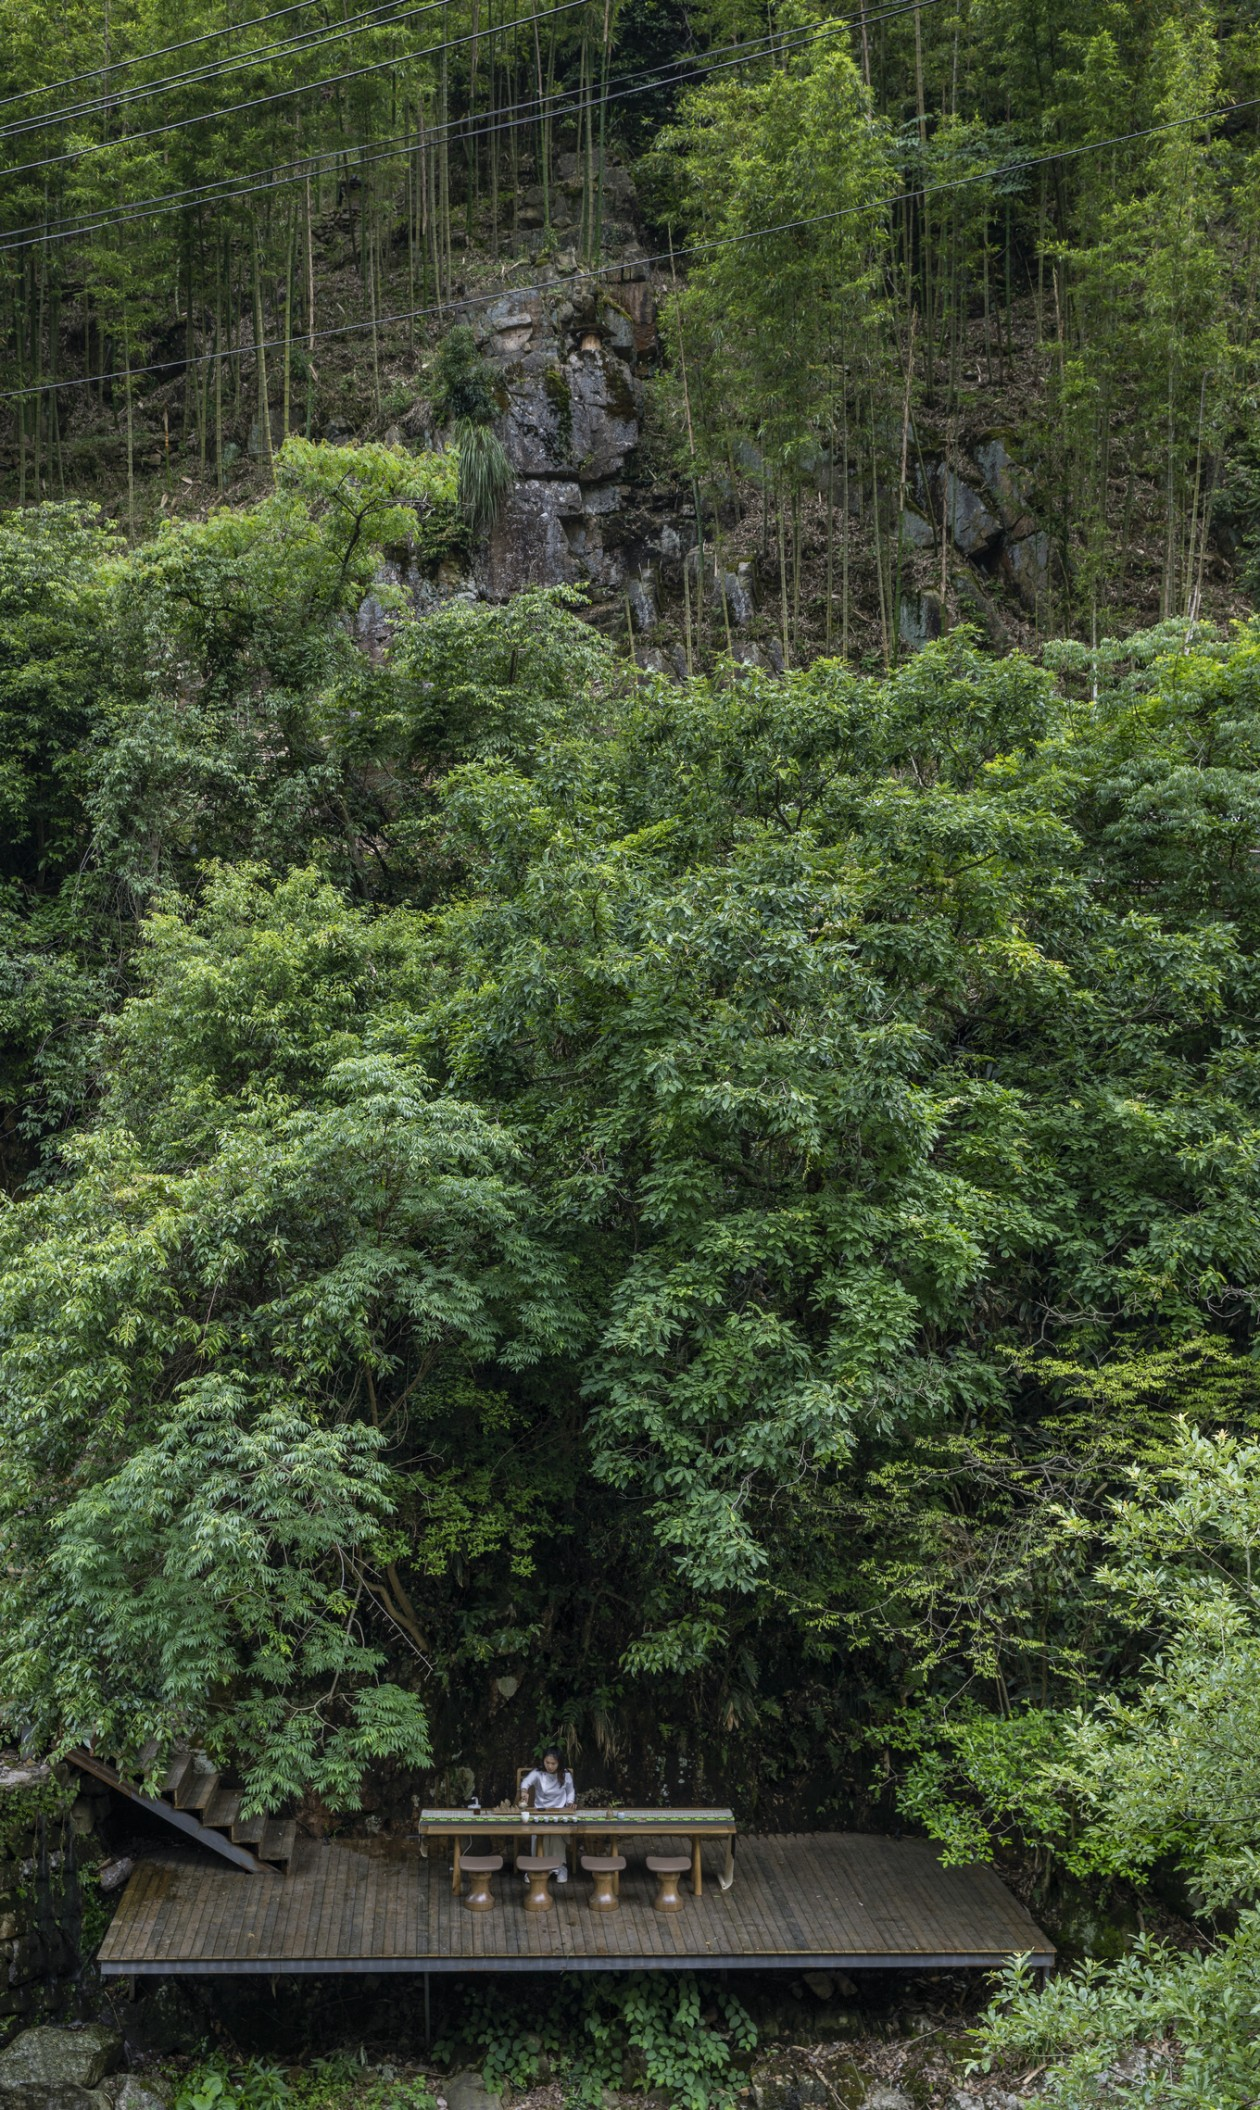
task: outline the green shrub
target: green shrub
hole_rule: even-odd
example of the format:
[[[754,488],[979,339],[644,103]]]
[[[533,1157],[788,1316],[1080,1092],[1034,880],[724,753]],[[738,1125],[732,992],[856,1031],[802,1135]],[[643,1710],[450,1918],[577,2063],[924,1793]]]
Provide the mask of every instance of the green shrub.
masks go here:
[[[242,2067],[232,2068],[222,2056],[216,2055],[187,2075],[176,2100],[175,2110],[279,2110],[289,2101],[290,2091],[285,2075],[278,2069],[259,2060],[252,2060]]]
[[[562,1982],[549,1999],[527,1996],[512,1998],[474,1988],[467,1991],[457,2037],[437,2046],[449,2058],[463,2045],[476,2052],[489,2090],[529,2087],[549,2070],[559,2078],[570,2110],[596,2110],[610,2088],[664,2089],[674,2110],[723,2110],[734,2101],[735,2054],[751,2052],[756,2043],[755,2028],[739,2000],[717,1989],[703,1996],[693,1972],[676,1974],[628,1973]]]
[[[489,424],[499,410],[498,377],[494,366],[480,355],[472,327],[462,323],[451,329],[440,344],[434,362],[430,399],[435,422],[440,426],[466,420],[479,425]]]

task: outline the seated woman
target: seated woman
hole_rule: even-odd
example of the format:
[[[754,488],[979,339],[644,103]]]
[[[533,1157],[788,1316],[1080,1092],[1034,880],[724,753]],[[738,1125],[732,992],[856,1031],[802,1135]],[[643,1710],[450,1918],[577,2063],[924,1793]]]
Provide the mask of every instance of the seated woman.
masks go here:
[[[522,1776],[518,1792],[521,1806],[556,1811],[574,1807],[576,1798],[573,1775],[565,1766],[562,1754],[558,1747],[551,1745],[544,1752],[541,1765]],[[567,1860],[557,1871],[557,1881],[562,1883],[568,1880]],[[539,1850],[537,1837],[531,1839],[530,1849],[534,1854]]]

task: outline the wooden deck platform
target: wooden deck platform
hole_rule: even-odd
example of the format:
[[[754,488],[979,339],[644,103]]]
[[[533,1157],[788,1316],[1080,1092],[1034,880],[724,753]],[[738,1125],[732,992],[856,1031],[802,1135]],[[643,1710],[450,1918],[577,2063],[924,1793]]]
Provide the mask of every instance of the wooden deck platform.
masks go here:
[[[812,1834],[741,1839],[730,1891],[707,1879],[720,1865],[721,1847],[706,1851],[704,1895],[673,1917],[653,1911],[653,1881],[636,1854],[622,1880],[621,1910],[601,1915],[588,1908],[589,1879],[580,1875],[556,1890],[556,1910],[538,1915],[521,1910],[521,1881],[506,1869],[495,1879],[496,1909],[474,1914],[451,1894],[449,1855],[422,1857],[418,1847],[298,1841],[287,1875],[245,1874],[178,1847],[140,1865],[131,1878],[99,1954],[105,1976],[457,1971],[462,1972],[700,1968],[993,1967],[1013,1953],[1028,1953],[1036,1966],[1053,1962],[1054,1947],[990,1868],[943,1868],[929,1843],[854,1834]]]

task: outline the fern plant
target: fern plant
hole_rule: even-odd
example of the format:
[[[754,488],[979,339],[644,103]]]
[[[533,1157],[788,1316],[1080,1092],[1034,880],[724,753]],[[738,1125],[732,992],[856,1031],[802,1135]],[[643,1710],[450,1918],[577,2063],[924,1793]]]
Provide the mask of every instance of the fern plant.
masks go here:
[[[513,480],[511,463],[502,442],[490,426],[464,417],[457,426],[458,469],[458,502],[461,515],[475,536],[485,535],[492,528]]]

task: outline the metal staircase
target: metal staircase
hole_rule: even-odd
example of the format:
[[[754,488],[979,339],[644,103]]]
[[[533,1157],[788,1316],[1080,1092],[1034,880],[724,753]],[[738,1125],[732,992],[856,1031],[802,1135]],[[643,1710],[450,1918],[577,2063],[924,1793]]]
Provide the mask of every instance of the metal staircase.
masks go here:
[[[214,1851],[238,1867],[257,1873],[282,1873],[290,1863],[296,1838],[295,1820],[266,1817],[240,1818],[242,1791],[221,1787],[221,1776],[204,1754],[194,1749],[177,1750],[156,1797],[147,1794],[110,1765],[86,1750],[77,1749],[66,1754],[69,1762],[162,1819],[187,1838]]]

